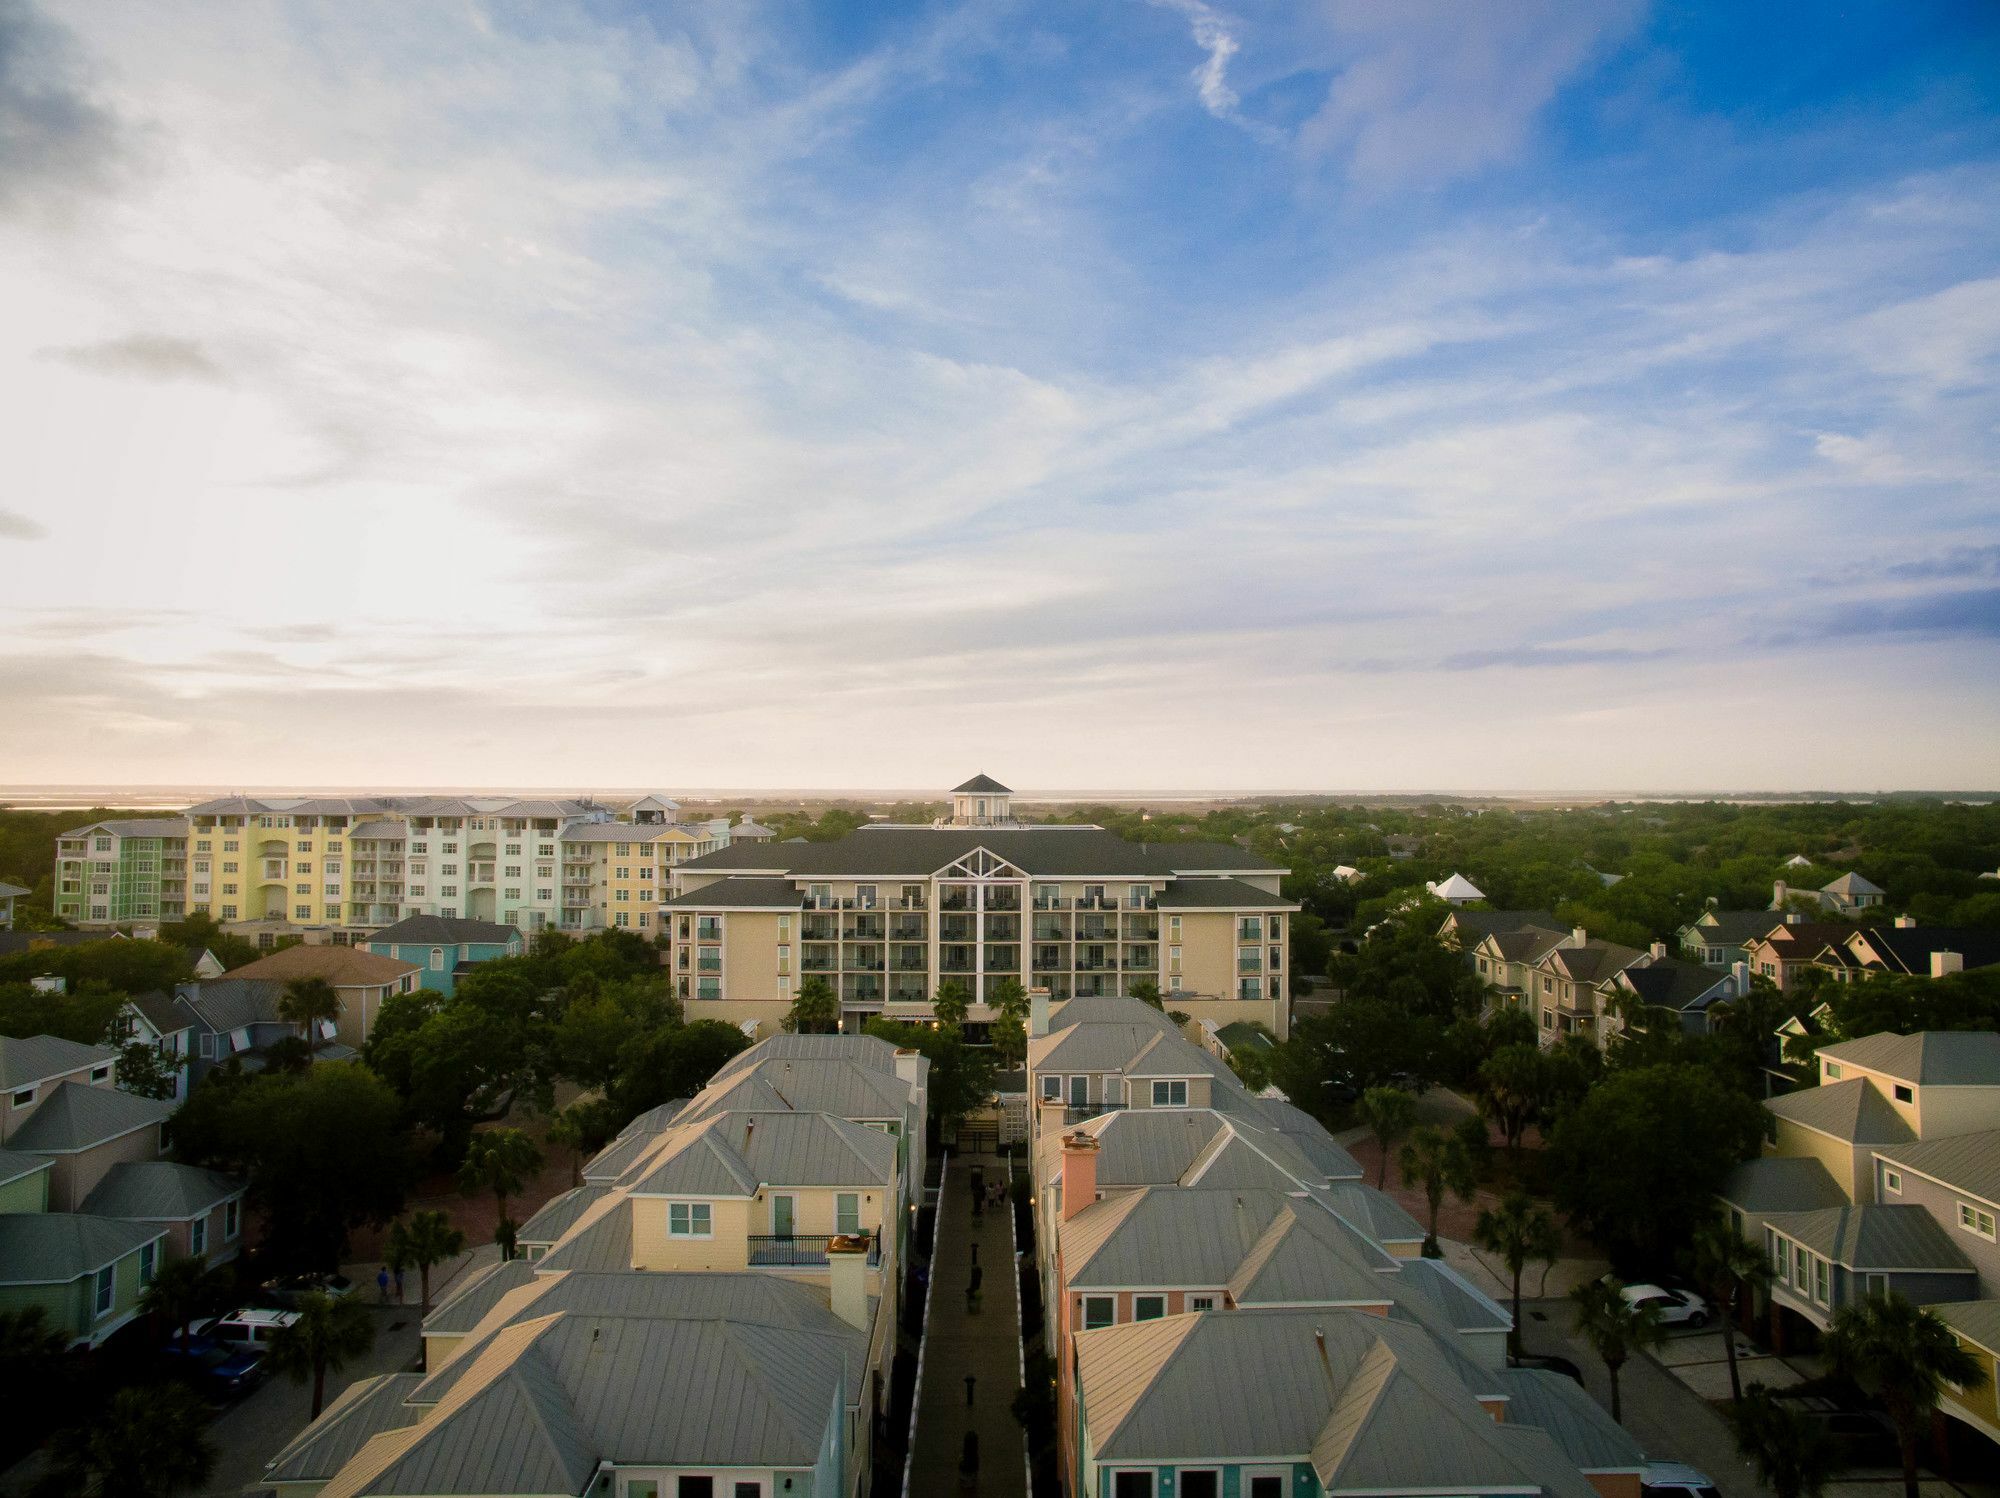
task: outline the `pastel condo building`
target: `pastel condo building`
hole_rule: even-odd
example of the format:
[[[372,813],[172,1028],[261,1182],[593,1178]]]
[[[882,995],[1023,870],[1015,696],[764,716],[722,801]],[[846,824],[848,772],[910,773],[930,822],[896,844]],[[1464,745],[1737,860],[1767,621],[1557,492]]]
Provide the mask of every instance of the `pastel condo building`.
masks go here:
[[[848,1030],[876,1016],[924,1021],[941,984],[956,981],[970,998],[969,1026],[991,1022],[995,992],[1009,981],[1054,1000],[1131,994],[1142,982],[1197,1020],[1262,1022],[1281,1037],[1286,1033],[1287,923],[1298,906],[1278,893],[1286,869],[1231,842],[1133,842],[1098,826],[1021,823],[1013,816],[1011,790],[982,774],[952,791],[950,815],[928,825],[873,824],[833,842],[743,842],[675,864],[662,914],[676,987],[690,1014],[776,1031],[804,981],[818,977],[835,989]]]

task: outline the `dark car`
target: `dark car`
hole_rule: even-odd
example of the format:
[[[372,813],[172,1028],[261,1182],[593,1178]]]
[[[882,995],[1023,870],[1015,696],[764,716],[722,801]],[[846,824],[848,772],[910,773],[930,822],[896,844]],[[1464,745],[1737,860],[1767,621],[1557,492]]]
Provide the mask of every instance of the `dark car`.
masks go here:
[[[213,1398],[232,1398],[248,1390],[263,1378],[263,1353],[226,1344],[205,1335],[171,1340],[161,1352],[169,1367],[191,1381]]]
[[[319,1293],[337,1299],[353,1294],[355,1286],[348,1276],[337,1274],[309,1274],[269,1280],[262,1285],[260,1298],[267,1303],[283,1309],[297,1309],[299,1301],[308,1293]]]

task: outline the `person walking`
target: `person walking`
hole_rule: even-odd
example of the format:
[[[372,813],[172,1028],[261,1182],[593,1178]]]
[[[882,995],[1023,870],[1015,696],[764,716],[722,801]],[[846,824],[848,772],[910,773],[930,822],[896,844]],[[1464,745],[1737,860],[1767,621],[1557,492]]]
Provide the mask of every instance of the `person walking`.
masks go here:
[[[388,1304],[389,1296],[390,1276],[386,1264],[378,1269],[377,1279],[379,1301],[384,1305]]]

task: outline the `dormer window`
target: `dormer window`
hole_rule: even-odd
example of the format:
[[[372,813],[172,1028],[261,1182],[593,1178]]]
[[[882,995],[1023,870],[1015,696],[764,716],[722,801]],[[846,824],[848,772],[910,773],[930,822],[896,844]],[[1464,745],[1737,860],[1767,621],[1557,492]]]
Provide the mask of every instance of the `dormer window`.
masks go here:
[[[1839,1080],[1842,1075],[1842,1069],[1839,1063],[1827,1062],[1824,1065],[1824,1075],[1827,1080]]]
[[[1914,1102],[1914,1091],[1911,1086],[1904,1084],[1895,1084],[1892,1089],[1895,1102],[1909,1104]]]

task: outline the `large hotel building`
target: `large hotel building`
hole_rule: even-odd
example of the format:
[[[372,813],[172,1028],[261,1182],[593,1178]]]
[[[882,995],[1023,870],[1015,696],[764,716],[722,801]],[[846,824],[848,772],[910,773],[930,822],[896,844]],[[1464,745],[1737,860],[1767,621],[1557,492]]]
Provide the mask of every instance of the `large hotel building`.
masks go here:
[[[929,826],[875,824],[836,841],[740,843],[675,864],[663,913],[671,967],[688,1015],[756,1023],[758,1034],[776,1030],[803,980],[822,976],[838,993],[846,1029],[876,1017],[925,1019],[940,983],[955,979],[972,998],[971,1023],[990,1021],[994,989],[1009,978],[1054,999],[1125,993],[1149,980],[1174,1009],[1221,1024],[1253,1019],[1286,1034],[1287,920],[1299,908],[1278,893],[1285,869],[1233,843],[1134,843],[1096,826],[1020,824],[1013,819],[1009,789],[982,775],[953,791],[951,816]]]

